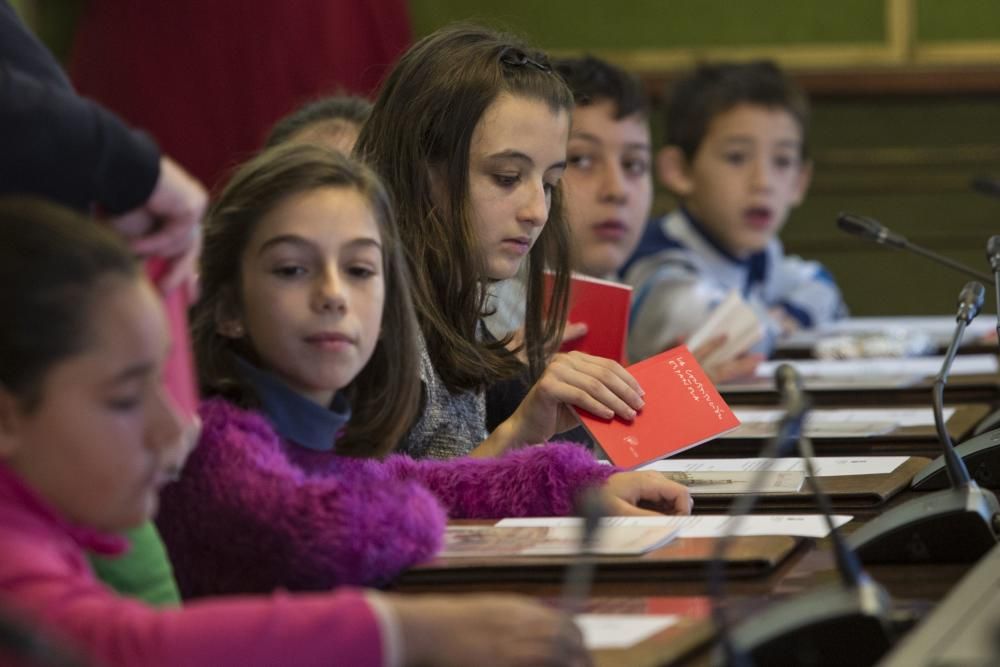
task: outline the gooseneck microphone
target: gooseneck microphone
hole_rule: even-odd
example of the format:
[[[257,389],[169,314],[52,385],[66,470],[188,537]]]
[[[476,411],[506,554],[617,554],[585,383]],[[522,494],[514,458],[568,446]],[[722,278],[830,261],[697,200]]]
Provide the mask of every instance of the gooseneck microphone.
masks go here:
[[[998,334],[998,340],[1000,340],[1000,235],[994,235],[988,240],[987,249],[987,259],[990,264],[994,279],[994,286],[997,303],[997,321],[996,330]]]
[[[595,488],[591,487],[582,491],[576,498],[577,515],[582,518],[582,530],[578,555],[566,569],[561,599],[561,607],[568,615],[575,615],[581,611],[589,594],[594,574],[593,548],[597,541],[601,520],[605,514],[600,492]]]
[[[909,241],[905,237],[891,231],[879,222],[869,217],[848,213],[840,213],[837,218],[837,225],[843,231],[880,244],[909,251],[982,281],[992,282],[992,276],[975,270],[959,262],[924,248]]]
[[[955,447],[951,453],[965,463],[965,467],[978,484],[987,488],[1000,488],[1000,427],[983,432]],[[947,449],[945,454],[925,466],[912,480],[911,486],[914,490],[923,491],[937,490],[945,488],[952,482],[953,465],[948,464],[949,453]],[[989,239],[986,255],[994,274],[994,282],[998,304],[997,333],[1000,338],[1000,236],[994,236]],[[943,439],[941,426],[937,426],[939,437]]]
[[[594,576],[595,564],[593,551],[599,535],[601,521],[606,513],[600,491],[593,486],[581,491],[575,499],[576,513],[582,520],[582,525],[579,550],[573,560],[567,567],[564,576],[560,605],[562,611],[570,619],[582,612],[590,591]],[[568,646],[558,637],[554,647],[556,656],[563,662],[570,663],[573,657]]]
[[[799,430],[788,443],[792,448],[798,444],[818,506],[828,525],[839,577],[838,582],[773,606],[737,627],[732,634],[733,653],[751,658],[755,665],[806,664],[823,667],[847,664],[862,666],[873,664],[887,653],[898,637],[891,617],[892,603],[890,596],[863,570],[857,557],[848,547],[834,521],[831,503],[815,473],[813,444]],[[783,363],[776,371],[776,384],[789,411],[798,410],[797,423],[802,424],[810,406],[808,397],[803,393],[801,377],[793,366]]]
[[[1000,504],[993,493],[983,490],[971,479],[964,463],[954,449],[943,418],[943,392],[952,364],[966,327],[977,314],[982,305],[985,290],[981,284],[970,282],[962,289],[959,299],[955,331],[933,388],[933,406],[936,426],[941,445],[950,488],[925,495],[893,508],[863,526],[851,536],[850,544],[864,562],[974,562],[997,544],[1000,536]]]
[[[763,466],[752,477],[749,486],[750,492],[736,497],[731,504],[728,513],[731,518],[722,537],[717,540],[707,571],[707,586],[712,604],[712,616],[718,637],[719,652],[715,657],[715,662],[729,667],[748,667],[754,664],[751,658],[753,648],[734,641],[722,602],[725,596],[725,557],[732,538],[745,516],[753,510],[761,488],[768,473],[767,467]],[[809,405],[803,398],[800,384],[797,392],[790,390],[789,382],[795,378],[788,370],[795,371],[787,364],[782,364],[775,370],[775,383],[781,394],[785,413],[778,425],[775,436],[766,443],[759,454],[760,458],[770,459],[785,456],[790,445],[800,437]]]

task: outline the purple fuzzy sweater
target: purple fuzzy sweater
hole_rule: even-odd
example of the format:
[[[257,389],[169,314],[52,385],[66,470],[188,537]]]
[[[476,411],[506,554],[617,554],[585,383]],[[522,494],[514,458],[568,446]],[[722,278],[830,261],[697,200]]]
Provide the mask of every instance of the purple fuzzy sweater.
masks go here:
[[[184,597],[232,593],[258,593],[278,588],[319,590],[346,584],[376,585],[389,581],[403,569],[431,558],[440,547],[446,518],[481,518],[564,515],[571,511],[572,499],[579,488],[603,483],[617,469],[597,463],[588,451],[573,444],[552,444],[516,450],[496,459],[415,460],[400,454],[382,460],[356,459],[308,450],[281,439],[265,416],[216,398],[202,402],[200,412],[204,426],[202,438],[186,464],[181,480],[165,488],[157,522],[170,555]]]

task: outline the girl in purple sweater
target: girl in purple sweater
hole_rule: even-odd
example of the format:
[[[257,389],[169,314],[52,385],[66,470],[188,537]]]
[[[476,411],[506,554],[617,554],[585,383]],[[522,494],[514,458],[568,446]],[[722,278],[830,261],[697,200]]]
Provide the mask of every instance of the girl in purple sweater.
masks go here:
[[[159,380],[169,348],[166,321],[158,296],[120,240],[91,221],[61,207],[30,199],[0,199],[0,311],[7,317],[0,329],[0,606],[94,662],[111,667],[327,665],[342,664],[356,666],[492,664],[514,666],[588,663],[577,632],[558,614],[534,602],[512,597],[402,597],[355,590],[198,601],[181,608],[157,609],[118,595],[95,579],[85,557],[85,550],[113,556],[128,548],[118,533],[149,519],[157,506],[157,490],[179,470],[190,448],[181,419]],[[549,660],[559,643],[569,647],[570,655]]]
[[[184,596],[291,589],[323,589],[338,584],[382,584],[407,567],[429,559],[439,549],[446,519],[569,514],[575,494],[583,487],[602,484],[610,512],[642,513],[635,505],[641,498],[672,512],[689,512],[690,500],[685,489],[654,474],[622,473],[599,463],[583,448],[567,443],[525,448],[500,458],[418,462],[404,455],[388,455],[415,418],[420,396],[414,315],[407,289],[407,271],[385,191],[371,171],[350,159],[315,146],[275,147],[242,167],[222,192],[207,218],[201,269],[203,296],[193,312],[195,350],[205,399],[200,410],[205,430],[179,481],[165,489],[159,523]]]

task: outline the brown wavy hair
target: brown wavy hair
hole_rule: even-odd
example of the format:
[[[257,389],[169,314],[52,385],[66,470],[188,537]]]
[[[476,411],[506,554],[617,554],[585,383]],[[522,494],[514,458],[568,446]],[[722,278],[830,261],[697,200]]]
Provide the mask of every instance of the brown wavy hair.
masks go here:
[[[499,95],[506,94],[542,101],[554,111],[573,109],[573,96],[542,53],[531,49],[514,37],[473,25],[461,24],[444,28],[420,40],[404,55],[385,81],[354,151],[380,175],[391,193],[412,277],[413,295],[423,336],[434,368],[451,391],[480,390],[495,382],[521,374],[524,366],[504,346],[510,339],[482,341],[478,334],[486,306],[487,284],[484,259],[471,251],[477,246],[469,200],[469,160],[472,134],[482,115]],[[569,231],[562,215],[561,188],[555,188],[548,220],[528,256],[525,349],[532,381],[540,375],[546,363],[546,350],[554,349],[561,338],[568,304],[570,254]],[[431,184],[432,169],[443,177],[443,203],[436,207]],[[551,299],[545,299],[543,271],[547,268],[555,272]]]
[[[221,318],[240,312],[241,260],[255,228],[262,218],[290,196],[326,187],[352,188],[363,196],[373,211],[381,234],[386,296],[381,325],[382,335],[366,365],[344,391],[352,406],[352,417],[343,436],[336,443],[337,454],[377,458],[391,452],[417,416],[420,391],[417,323],[408,289],[408,273],[388,195],[375,174],[359,162],[324,148],[308,145],[284,145],[263,152],[237,170],[210,209],[206,220],[200,272],[202,295],[192,311],[193,340],[201,389],[205,395],[220,395],[245,408],[259,408],[259,400],[251,386],[237,373],[236,354],[258,364],[258,357],[245,340],[230,340],[216,331]]]

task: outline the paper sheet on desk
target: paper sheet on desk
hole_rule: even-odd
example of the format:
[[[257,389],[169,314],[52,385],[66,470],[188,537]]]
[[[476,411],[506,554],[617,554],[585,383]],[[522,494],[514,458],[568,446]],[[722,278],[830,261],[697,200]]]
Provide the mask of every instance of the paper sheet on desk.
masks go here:
[[[910,408],[862,408],[840,409],[816,409],[809,412],[804,433],[811,438],[852,437],[868,437],[885,434],[899,428],[935,426],[932,407],[914,407]],[[719,437],[724,438],[773,437],[778,421],[785,415],[783,410],[760,408],[733,408],[734,413],[742,424],[734,430]],[[957,408],[949,407],[944,409],[944,420],[950,420]]]
[[[642,467],[641,470],[651,470],[663,472],[706,472],[751,471],[763,469],[774,471],[805,471],[804,459],[796,457],[786,457],[773,459],[759,458],[678,459],[664,459]],[[880,456],[876,457],[815,457],[813,461],[817,477],[827,477],[891,473],[908,460],[908,456]]]
[[[857,317],[847,318],[828,323],[816,328],[798,331],[781,342],[781,347],[798,348],[810,348],[821,338],[825,336],[848,334],[875,334],[898,329],[919,331],[931,335],[939,345],[946,347],[955,331],[955,315],[951,314],[938,316],[880,317]],[[987,318],[973,321],[967,328],[963,342],[967,344],[989,333],[996,323]]]
[[[717,538],[731,533],[733,519],[739,519],[733,536],[790,536],[822,538],[830,534],[825,519],[822,515],[799,514],[795,515],[750,515],[742,517],[732,517],[728,515],[666,516],[658,517],[612,517],[604,519],[602,523],[616,525],[645,526],[649,527],[667,525],[677,527],[679,531],[678,536],[684,538]],[[497,523],[497,527],[579,527],[581,519],[573,517],[505,518]],[[834,526],[839,527],[850,521],[853,517],[849,515],[833,515]]]
[[[921,374],[894,374],[890,375],[841,375],[820,377],[810,376],[803,376],[804,389],[808,391],[829,391],[902,389],[919,383],[925,376]],[[774,389],[774,382],[773,377],[759,377],[746,381],[742,381],[720,384],[717,389],[724,394],[746,392],[752,392],[770,391]]]
[[[755,492],[761,494],[785,494],[796,493],[800,491],[805,479],[804,473],[795,471],[769,471],[762,473],[755,471],[727,471],[720,473],[705,471],[684,471],[680,472],[662,472],[663,475],[672,480],[685,485],[693,496],[704,495],[734,495]]]
[[[608,614],[578,614],[573,618],[583,633],[585,647],[589,650],[616,649],[628,648],[645,640],[657,633],[676,624],[680,618],[675,615]]]
[[[910,375],[924,377],[934,376],[940,371],[944,356],[910,358],[873,358],[854,360],[784,360],[763,362],[757,367],[756,378],[772,380],[777,366],[783,363],[792,363],[805,378],[843,378]],[[998,372],[998,361],[996,355],[988,354],[961,355],[955,358],[951,371],[952,376],[976,374],[994,374]]]

